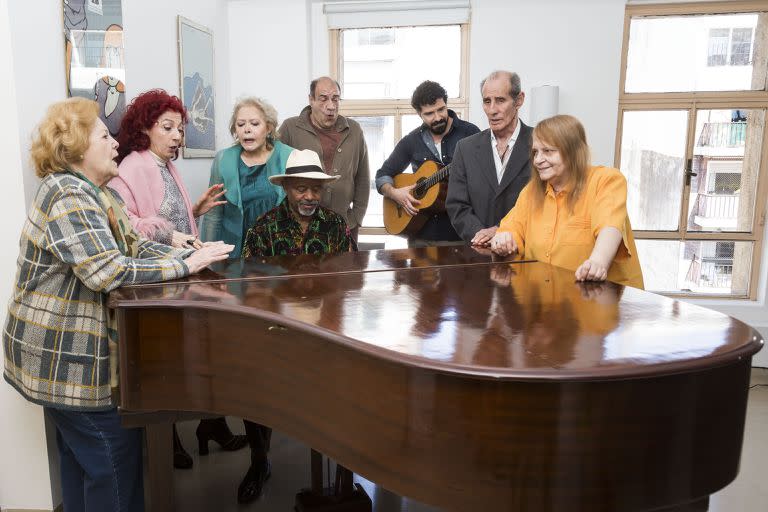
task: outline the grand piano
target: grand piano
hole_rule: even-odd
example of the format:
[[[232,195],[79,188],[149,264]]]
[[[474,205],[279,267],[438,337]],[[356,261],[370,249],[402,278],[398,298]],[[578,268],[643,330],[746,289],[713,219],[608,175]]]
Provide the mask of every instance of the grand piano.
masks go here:
[[[302,441],[389,490],[448,510],[476,511],[485,510],[596,512],[707,510],[709,495],[729,484],[737,475],[743,436],[752,355],[762,348],[761,335],[743,322],[707,309],[614,283],[575,283],[573,273],[539,262],[500,258],[464,246],[231,261],[184,280],[119,289],[109,297],[120,323],[120,407],[128,423],[146,425],[149,456],[150,510],[169,510],[172,506],[169,421],[200,413],[242,417],[265,424]]]

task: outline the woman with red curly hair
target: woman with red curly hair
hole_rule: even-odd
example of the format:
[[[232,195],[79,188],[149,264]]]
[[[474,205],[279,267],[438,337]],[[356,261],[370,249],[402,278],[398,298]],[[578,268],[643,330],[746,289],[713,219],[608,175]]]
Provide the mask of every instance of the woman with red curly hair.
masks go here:
[[[134,229],[148,239],[181,248],[199,248],[205,245],[198,238],[197,217],[227,202],[218,199],[224,194],[222,183],[208,188],[193,206],[174,163],[184,142],[184,127],[187,121],[187,112],[180,99],[161,89],[153,89],[138,95],[130,104],[122,120],[118,140],[119,175],[109,182],[109,186],[121,196]],[[232,434],[223,418],[201,420],[196,433],[201,446],[207,447],[207,440],[214,440],[225,450],[231,451],[243,448],[247,442],[245,436]],[[174,425],[174,465],[178,468],[190,468],[194,462],[181,444]]]
[[[184,140],[184,127],[187,121],[187,112],[180,99],[161,89],[153,89],[138,95],[130,104],[122,120],[118,140],[120,144],[118,157],[119,175],[108,184],[124,199],[133,227],[147,238],[177,247],[201,247],[195,219],[215,207],[226,203],[218,199],[223,195],[222,185],[212,186],[203,193],[196,203],[192,204],[178,172],[172,161],[176,159]]]

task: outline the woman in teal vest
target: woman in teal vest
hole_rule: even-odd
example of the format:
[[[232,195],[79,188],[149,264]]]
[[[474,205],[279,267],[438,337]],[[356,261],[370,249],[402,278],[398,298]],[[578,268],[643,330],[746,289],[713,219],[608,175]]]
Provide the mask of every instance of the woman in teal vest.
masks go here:
[[[268,178],[273,175],[284,174],[287,160],[293,149],[277,140],[277,112],[271,105],[259,98],[248,97],[240,100],[235,105],[230,121],[230,132],[235,139],[235,145],[217,153],[211,168],[210,186],[224,183],[226,204],[211,210],[204,216],[201,229],[201,236],[204,241],[223,240],[235,246],[230,257],[240,257],[246,233],[255,223],[256,219],[280,204],[285,196],[284,188],[270,184]],[[249,503],[260,496],[265,480],[270,476],[271,470],[267,456],[271,433],[271,428],[244,420],[246,434],[251,450],[251,464],[238,489],[238,503]]]
[[[254,225],[256,219],[279,204],[285,195],[283,189],[269,183],[268,176],[285,173],[285,165],[292,148],[277,141],[277,111],[269,104],[260,98],[248,97],[237,101],[230,120],[230,132],[235,139],[235,145],[217,153],[211,168],[210,186],[224,183],[226,205],[210,210],[203,218],[201,236],[204,241],[223,240],[236,246],[231,257],[240,257],[246,231]]]

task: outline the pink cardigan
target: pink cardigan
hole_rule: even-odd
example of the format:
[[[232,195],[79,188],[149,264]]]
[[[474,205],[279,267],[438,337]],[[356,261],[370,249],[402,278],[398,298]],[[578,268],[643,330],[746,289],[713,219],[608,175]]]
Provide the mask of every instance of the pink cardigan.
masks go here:
[[[127,212],[133,226],[140,234],[149,239],[154,239],[157,231],[173,231],[175,228],[168,219],[159,216],[158,212],[165,193],[165,187],[156,161],[149,150],[132,152],[123,159],[119,166],[119,175],[109,182],[108,186],[118,192],[125,203]],[[182,195],[187,211],[194,236],[198,236],[199,232],[193,214],[193,209],[191,201],[174,164],[168,160],[167,166]]]

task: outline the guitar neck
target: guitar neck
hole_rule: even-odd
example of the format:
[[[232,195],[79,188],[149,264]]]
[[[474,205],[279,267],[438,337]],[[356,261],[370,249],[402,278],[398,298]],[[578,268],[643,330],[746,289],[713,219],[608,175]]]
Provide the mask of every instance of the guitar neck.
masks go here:
[[[450,164],[441,169],[425,180],[420,184],[419,189],[426,190],[447,178],[449,174]]]

